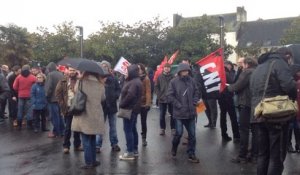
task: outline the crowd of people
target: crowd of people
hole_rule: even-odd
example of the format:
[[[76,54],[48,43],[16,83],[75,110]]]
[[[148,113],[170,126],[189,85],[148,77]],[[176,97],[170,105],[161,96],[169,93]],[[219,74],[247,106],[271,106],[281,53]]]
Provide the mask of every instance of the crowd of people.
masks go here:
[[[81,168],[90,169],[101,164],[96,158],[96,152],[100,154],[105,130],[105,123],[108,119],[109,127],[109,139],[112,151],[117,152],[121,151],[118,141],[117,129],[116,124],[118,108],[131,110],[131,118],[123,118],[123,127],[126,143],[126,150],[120,155],[119,160],[135,160],[139,155],[138,147],[139,139],[137,128],[137,119],[140,114],[142,146],[147,146],[147,115],[151,107],[154,93],[157,97],[157,105],[159,109],[159,117],[160,135],[164,137],[166,130],[166,115],[169,114],[171,132],[173,136],[171,152],[171,156],[176,157],[178,147],[182,137],[187,145],[188,160],[193,163],[199,163],[196,153],[196,123],[197,115],[196,106],[203,101],[206,107],[205,112],[209,123],[203,127],[211,129],[216,128],[218,116],[218,109],[220,109],[220,121],[221,135],[224,142],[232,141],[240,145],[238,155],[234,155],[230,162],[242,164],[252,162],[257,164],[257,174],[262,175],[282,174],[284,168],[283,164],[287,152],[292,153],[296,152],[300,153],[300,142],[299,115],[288,121],[273,123],[254,117],[254,109],[262,98],[269,66],[272,62],[270,80],[267,85],[265,96],[270,97],[278,95],[287,95],[293,100],[300,100],[299,92],[297,97],[297,87],[300,91],[300,66],[291,65],[291,54],[285,47],[273,52],[269,52],[261,55],[257,60],[253,58],[240,58],[236,65],[229,61],[225,61],[226,87],[224,91],[218,94],[210,94],[206,92],[206,86],[198,66],[192,66],[190,60],[186,59],[179,63],[176,73],[171,74],[171,64],[165,63],[162,74],[154,81],[146,66],[140,63],[130,65],[127,69],[127,74],[123,76],[117,76],[113,70],[111,63],[105,60],[97,64],[107,73],[102,75],[87,71],[83,72],[72,67],[68,67],[62,72],[58,70],[55,63],[50,62],[44,71],[36,67],[32,68],[28,65],[21,66],[16,65],[10,68],[2,64],[0,76],[0,100],[1,104],[0,123],[4,121],[6,117],[5,112],[6,104],[8,104],[8,116],[11,120],[13,127],[21,131],[25,125],[35,133],[49,131],[48,138],[63,137],[63,153],[67,155],[70,151],[72,133],[74,140],[73,145],[75,151],[84,151],[85,165]],[[80,90],[85,93],[87,97],[85,112],[79,114],[73,114],[69,109],[75,94]],[[227,132],[227,113],[231,122],[232,138]],[[295,136],[295,148],[291,143],[293,131]],[[47,126],[47,120],[51,121],[52,127],[51,132]]]

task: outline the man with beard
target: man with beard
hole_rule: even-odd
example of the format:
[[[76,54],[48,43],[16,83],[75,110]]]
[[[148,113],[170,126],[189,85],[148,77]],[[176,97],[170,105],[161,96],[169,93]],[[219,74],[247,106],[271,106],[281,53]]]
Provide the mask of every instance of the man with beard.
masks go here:
[[[71,145],[70,141],[71,135],[71,126],[73,118],[73,114],[69,113],[68,110],[69,109],[71,105],[71,101],[73,98],[75,93],[74,91],[74,87],[77,81],[77,73],[75,69],[70,67],[69,69],[68,67],[68,74],[64,76],[64,78],[58,82],[58,83],[55,90],[55,95],[57,99],[60,109],[62,115],[63,115],[65,123],[64,140],[63,147],[63,151],[66,155],[67,154],[69,153],[70,145]],[[73,145],[74,143],[74,150],[77,151],[82,151],[80,135],[80,133],[75,131],[73,133],[74,140]]]

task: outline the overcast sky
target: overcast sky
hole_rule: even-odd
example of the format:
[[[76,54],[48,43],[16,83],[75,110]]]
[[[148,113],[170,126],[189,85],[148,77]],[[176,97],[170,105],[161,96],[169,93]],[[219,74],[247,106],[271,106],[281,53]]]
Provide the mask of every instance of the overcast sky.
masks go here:
[[[215,14],[230,13],[236,12],[236,6],[243,6],[247,12],[248,21],[258,20],[258,18],[266,19],[300,16],[299,1],[295,0],[285,0],[281,1],[269,0],[1,0],[0,21],[0,25],[6,25],[9,23],[13,23],[19,26],[25,27],[31,32],[35,31],[38,26],[48,27],[51,31],[53,25],[58,25],[65,21],[73,21],[75,25],[83,26],[85,37],[90,34],[98,30],[100,26],[98,21],[120,21],[126,24],[132,24],[140,20],[145,21],[150,20],[159,15],[162,19],[166,19],[171,26],[173,14],[177,13],[185,17]]]

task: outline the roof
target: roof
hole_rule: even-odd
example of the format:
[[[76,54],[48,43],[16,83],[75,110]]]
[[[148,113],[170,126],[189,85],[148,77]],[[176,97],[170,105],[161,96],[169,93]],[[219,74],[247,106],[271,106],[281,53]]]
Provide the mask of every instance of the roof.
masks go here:
[[[281,46],[280,41],[286,29],[289,28],[292,22],[297,17],[293,17],[289,18],[284,18],[265,20],[261,20],[246,22],[242,22],[239,29],[237,33],[238,47],[243,48],[249,47],[254,45],[257,46],[261,47]]]
[[[208,15],[209,18],[213,18],[214,22],[218,25],[219,25],[219,18],[222,16],[224,20],[225,28],[226,31],[229,32],[237,31],[238,28],[236,27],[238,26],[237,19],[237,14],[235,13],[227,13],[229,14],[213,15]],[[177,25],[177,26],[184,25],[189,22],[195,20],[199,20],[204,16],[197,16],[195,17],[181,17]]]

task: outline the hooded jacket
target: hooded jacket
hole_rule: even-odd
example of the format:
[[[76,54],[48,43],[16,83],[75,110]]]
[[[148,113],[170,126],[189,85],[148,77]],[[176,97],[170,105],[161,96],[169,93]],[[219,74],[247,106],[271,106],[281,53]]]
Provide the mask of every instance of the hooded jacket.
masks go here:
[[[31,93],[31,102],[33,109],[37,110],[41,110],[46,108],[47,104],[46,96],[45,95],[45,91],[43,83],[36,83],[32,86]]]
[[[190,75],[186,76],[180,76],[180,72],[186,70],[191,71],[189,65],[182,63],[180,63],[177,70],[178,76],[171,80],[168,90],[167,95],[168,101],[173,104],[173,117],[176,119],[191,119],[197,116],[196,109],[196,105],[199,100],[199,94],[197,86],[194,80]]]
[[[13,89],[17,92],[18,96],[18,98],[30,98],[30,94],[32,86],[36,81],[36,77],[30,73],[29,69],[23,65],[22,70],[20,75],[18,75],[13,84]]]
[[[251,98],[251,102],[252,122],[264,122],[264,119],[260,118],[258,119],[254,119],[254,109],[263,98],[263,94],[266,78],[267,80],[267,73],[269,69],[271,62],[274,61],[274,64],[270,76],[265,95],[265,97],[274,97],[278,95],[288,95],[292,99],[296,99],[297,94],[296,89],[296,84],[291,73],[291,71],[288,65],[284,60],[283,55],[276,53],[268,53],[261,55],[258,59],[259,64],[252,74],[250,81]]]
[[[121,96],[120,105],[119,103],[120,108],[128,109],[132,109],[135,114],[136,112],[136,114],[140,113],[141,102],[142,90],[142,83],[139,76],[139,70],[138,66],[134,64],[135,65],[130,65],[127,70],[128,70],[128,78],[127,78],[121,91]]]
[[[55,96],[55,90],[57,85],[59,81],[63,79],[63,77],[64,77],[62,73],[56,70],[56,64],[52,62],[50,62],[47,66],[46,68],[48,72],[46,79],[45,87],[46,95],[48,102],[57,102],[57,100]]]

